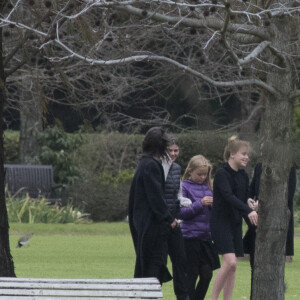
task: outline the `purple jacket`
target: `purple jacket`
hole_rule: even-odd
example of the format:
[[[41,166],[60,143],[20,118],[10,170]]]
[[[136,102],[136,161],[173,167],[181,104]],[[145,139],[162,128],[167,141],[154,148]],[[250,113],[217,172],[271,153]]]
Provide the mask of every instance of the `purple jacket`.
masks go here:
[[[201,199],[206,196],[213,196],[212,192],[206,184],[198,184],[189,179],[182,182],[182,193],[183,197],[187,197],[192,201],[192,205],[189,207],[180,207],[180,218],[182,219],[181,228],[182,233],[184,238],[199,238],[203,240],[211,240],[210,224],[211,206],[202,206]]]

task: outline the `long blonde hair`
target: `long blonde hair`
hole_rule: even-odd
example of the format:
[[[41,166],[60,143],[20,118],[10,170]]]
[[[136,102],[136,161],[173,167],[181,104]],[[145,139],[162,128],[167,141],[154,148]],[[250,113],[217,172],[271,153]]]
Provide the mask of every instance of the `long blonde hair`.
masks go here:
[[[249,149],[249,153],[252,150],[249,142],[248,141],[240,140],[237,136],[233,136],[229,138],[228,141],[227,145],[225,146],[224,153],[223,157],[226,162],[229,160],[231,152],[232,153],[234,154],[238,152],[240,148],[245,146],[246,147]]]
[[[190,178],[191,172],[200,167],[208,167],[208,173],[205,182],[209,188],[211,190],[212,190],[211,175],[212,170],[212,166],[210,162],[202,155],[196,155],[191,158],[185,170],[182,180],[183,181]]]

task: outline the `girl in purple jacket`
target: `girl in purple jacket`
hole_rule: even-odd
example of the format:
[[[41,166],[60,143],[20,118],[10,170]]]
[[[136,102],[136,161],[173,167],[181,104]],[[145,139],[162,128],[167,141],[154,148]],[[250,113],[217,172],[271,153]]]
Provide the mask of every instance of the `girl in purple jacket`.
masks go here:
[[[190,160],[183,176],[182,189],[182,196],[190,199],[192,203],[190,207],[181,207],[180,212],[180,218],[182,219],[181,228],[184,241],[187,258],[187,269],[188,287],[189,295],[191,300],[200,300],[204,299],[212,277],[213,270],[220,267],[220,262],[211,239],[210,224],[211,207],[213,203],[213,199],[211,179],[211,173],[212,167],[209,161],[203,155],[196,155]],[[199,283],[196,283],[199,276]]]

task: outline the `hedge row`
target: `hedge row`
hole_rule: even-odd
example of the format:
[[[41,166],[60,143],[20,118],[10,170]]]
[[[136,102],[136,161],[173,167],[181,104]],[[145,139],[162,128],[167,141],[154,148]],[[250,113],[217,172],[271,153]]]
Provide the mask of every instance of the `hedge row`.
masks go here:
[[[106,220],[110,221],[119,220],[125,218],[127,214],[127,206],[130,183],[141,152],[141,146],[144,136],[142,135],[131,135],[116,133],[84,134],[84,143],[77,157],[82,175],[80,183],[72,186],[69,193],[74,205],[84,207],[85,212],[90,213],[93,220],[98,221],[102,221]],[[208,158],[216,168],[223,162],[223,149],[227,141],[228,135],[222,134],[214,134],[202,132],[177,135],[181,150],[178,162],[182,167],[183,171],[191,157],[197,154],[202,154]]]
[[[81,134],[83,142],[80,148],[72,156],[80,174],[80,179],[68,187],[68,193],[71,204],[90,214],[93,221],[113,221],[120,220],[126,217],[127,213],[127,206],[130,183],[141,152],[141,147],[144,135],[131,135],[112,132],[110,133],[97,133]],[[208,158],[214,166],[214,170],[222,164],[223,160],[223,151],[230,134],[205,132],[194,132],[181,134],[177,136],[181,151],[177,162],[182,166],[183,171],[191,157],[197,154],[201,154]],[[7,133],[5,136],[5,159],[6,163],[17,163],[16,159],[18,152],[18,134]]]

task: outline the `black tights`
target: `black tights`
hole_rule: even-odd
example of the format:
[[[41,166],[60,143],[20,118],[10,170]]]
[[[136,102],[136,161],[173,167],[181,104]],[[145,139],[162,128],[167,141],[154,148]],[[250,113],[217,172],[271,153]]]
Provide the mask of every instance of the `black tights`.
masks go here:
[[[207,264],[200,267],[196,266],[195,267],[190,269],[188,273],[188,287],[190,298],[192,300],[202,300],[204,299],[208,289],[212,276],[212,270],[210,265],[208,264]],[[197,284],[196,284],[198,276],[199,276],[199,280]]]
[[[187,257],[187,270],[188,290],[189,296],[191,300],[203,300],[207,292],[210,282],[212,278],[213,271],[210,263],[206,259],[206,257],[201,250],[201,245],[199,241],[195,240],[191,240],[185,239],[185,245]],[[197,282],[198,277],[199,281]]]

